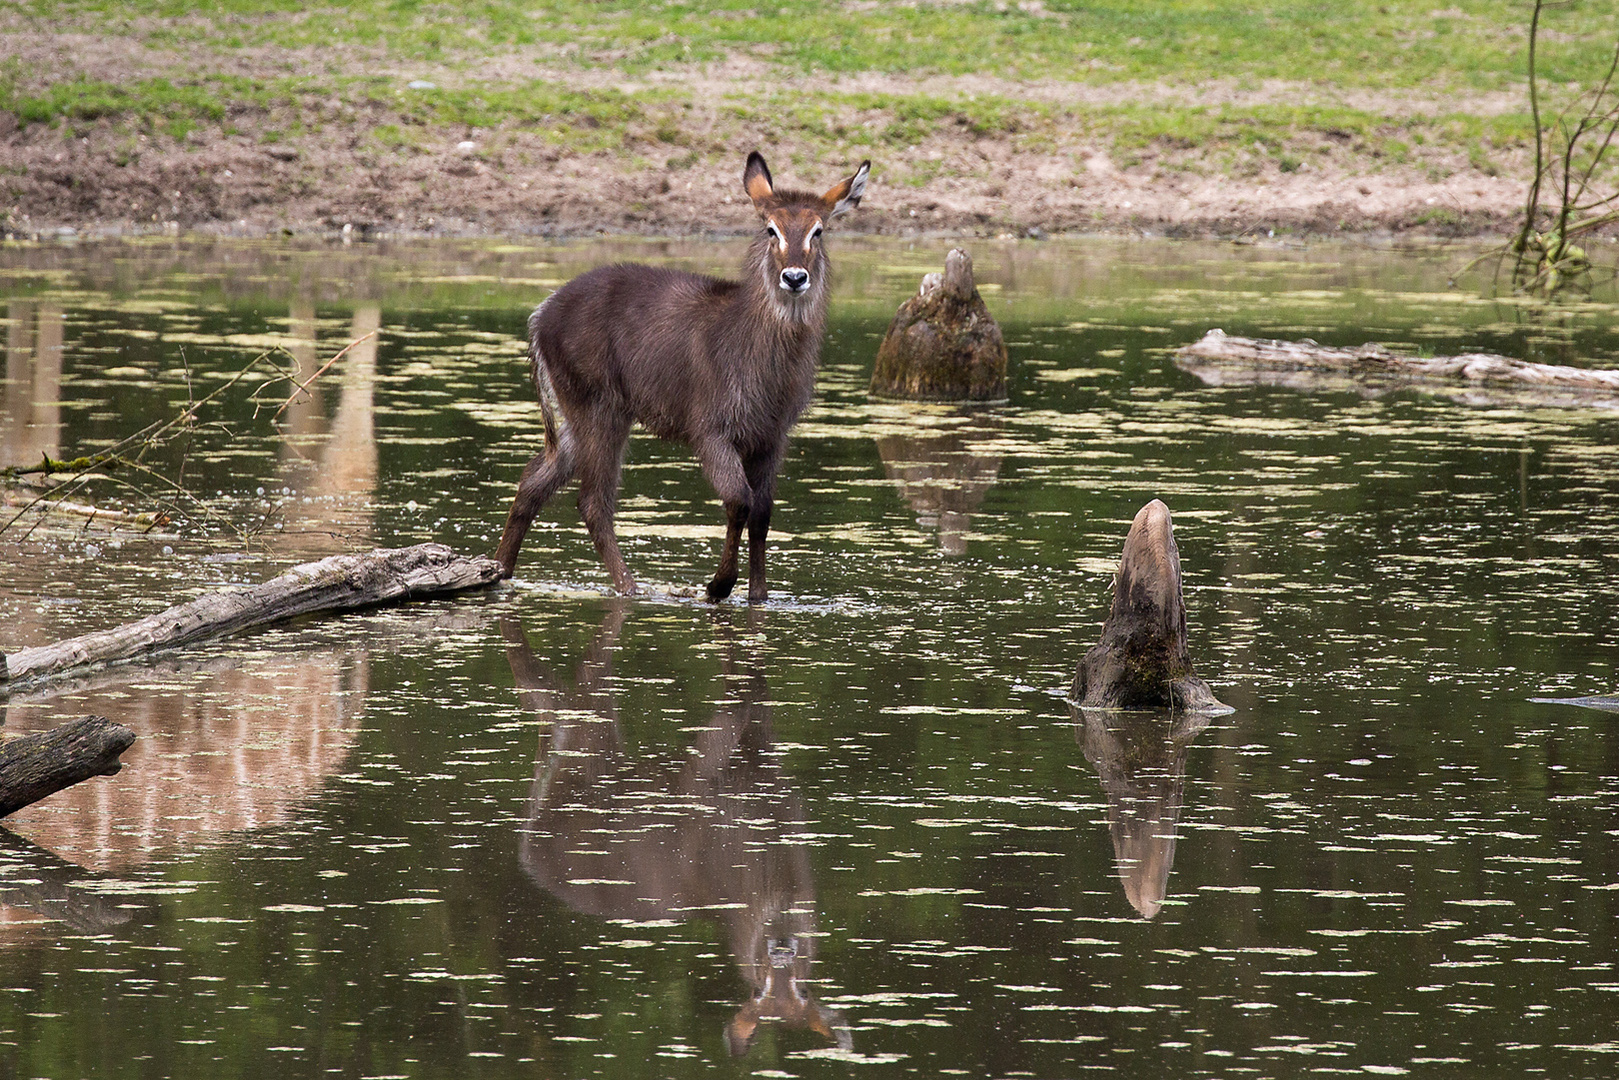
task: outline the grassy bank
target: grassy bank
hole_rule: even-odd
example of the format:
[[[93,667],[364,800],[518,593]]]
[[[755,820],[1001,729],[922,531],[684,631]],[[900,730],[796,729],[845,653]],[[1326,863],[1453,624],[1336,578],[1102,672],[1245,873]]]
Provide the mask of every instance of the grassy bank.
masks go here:
[[[539,5],[497,0],[452,4],[373,0],[314,7],[295,0],[33,0],[10,5],[13,19],[70,32],[112,35],[189,53],[242,54],[267,48],[315,53],[337,68],[350,47],[393,60],[468,65],[504,53],[532,54],[577,69],[606,69],[630,75],[723,61],[741,51],[782,72],[828,75],[873,71],[910,75],[991,73],[1015,80],[1064,79],[1201,82],[1234,76],[1257,80],[1329,81],[1346,87],[1423,88],[1441,92],[1496,90],[1516,85],[1523,72],[1528,6],[1501,0],[1456,0],[1439,9],[1431,0],[1390,0],[1377,4],[1324,4],[1316,0],[1278,0],[1259,6],[1226,0],[1048,0],[1017,3],[824,3],[807,0],[629,3],[618,0],[563,0]],[[1553,82],[1580,78],[1607,57],[1615,18],[1611,5],[1587,2],[1547,12],[1548,39],[1561,44],[1548,76]]]

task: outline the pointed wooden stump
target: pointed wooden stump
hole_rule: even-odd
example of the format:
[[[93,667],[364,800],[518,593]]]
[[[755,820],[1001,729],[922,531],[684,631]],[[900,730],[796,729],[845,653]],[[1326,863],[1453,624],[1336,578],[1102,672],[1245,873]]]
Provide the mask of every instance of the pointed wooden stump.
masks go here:
[[[998,401],[1007,398],[1007,351],[1002,334],[974,285],[971,257],[961,248],[948,252],[944,274],[930,273],[924,277],[919,294],[902,303],[878,351],[870,391],[880,396],[928,401]]]
[[[1169,509],[1155,498],[1138,512],[1127,537],[1115,581],[1112,606],[1099,642],[1081,659],[1073,686],[1073,697],[1082,707],[1119,709],[1163,707],[1192,712],[1214,713],[1232,711],[1216,700],[1206,683],[1194,674],[1188,650],[1186,616],[1179,559]]]

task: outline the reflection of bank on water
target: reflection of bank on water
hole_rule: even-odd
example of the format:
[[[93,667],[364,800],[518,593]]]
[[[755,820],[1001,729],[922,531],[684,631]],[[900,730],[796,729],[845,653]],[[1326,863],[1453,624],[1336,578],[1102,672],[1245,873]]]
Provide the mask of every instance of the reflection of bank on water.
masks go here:
[[[612,685],[612,657],[627,608],[613,604],[569,687],[541,668],[519,627],[504,624],[510,666],[526,707],[544,722],[527,820],[522,832],[518,857],[532,881],[577,911],[604,919],[666,924],[704,918],[719,923],[750,993],[725,1026],[730,1052],[745,1054],[764,1020],[809,1030],[847,1050],[852,1040],[842,1014],[820,1004],[809,989],[816,942],[815,885],[809,857],[801,799],[775,762],[764,678],[756,672],[736,676],[727,662],[727,695],[680,762],[633,758],[625,752]]]
[[[46,917],[93,926],[120,907],[96,896],[94,874],[127,874],[156,859],[285,822],[344,765],[354,746],[369,679],[369,650],[361,647],[269,655],[249,637],[217,645],[215,659],[164,658],[155,663],[121,666],[42,695],[0,703],[7,736],[44,730],[88,712],[108,716],[137,731],[119,776],[78,784],[6,819],[16,843],[0,844],[0,866],[18,870],[0,878],[0,939]],[[344,339],[318,334],[313,306],[294,301],[288,322],[297,382],[306,383],[345,343],[361,341],[291,401],[281,419],[281,526],[264,531],[262,544],[276,562],[301,561],[369,546],[378,464],[374,412],[379,305],[364,302],[355,308]],[[7,461],[22,464],[60,455],[61,312],[42,307],[34,324],[30,305],[13,303],[8,328],[7,377],[0,430]],[[5,889],[5,878],[21,875],[78,883],[40,896]],[[94,621],[93,604],[76,609]],[[83,521],[63,525],[82,531]]]
[[[381,320],[379,304],[366,302],[355,307],[345,342],[319,342],[314,304],[299,299],[290,306],[288,350],[294,358],[293,380],[304,389],[293,392],[279,419],[283,433],[278,474],[293,497],[285,501],[279,534],[271,546],[278,552],[314,556],[354,550],[371,537],[372,499],[378,478],[378,453],[375,434],[376,363]],[[350,345],[344,356],[323,373],[322,368],[335,352]]]
[[[37,465],[45,457],[60,458],[62,428],[60,410],[64,316],[59,306],[28,301],[10,301],[7,312],[4,382],[0,384],[0,468]]]
[[[0,705],[8,736],[44,730],[87,712],[114,717],[138,733],[118,775],[77,784],[7,818],[3,825],[16,836],[91,874],[126,875],[156,860],[288,821],[344,764],[356,742],[369,679],[369,652],[356,648],[270,656],[243,643],[231,655],[200,663],[181,661],[115,669],[49,700]],[[62,912],[0,905],[0,941],[19,932],[15,928]],[[41,866],[19,857],[20,868],[35,874]],[[0,844],[0,867],[13,852]],[[14,906],[20,898],[5,894],[0,901]]]

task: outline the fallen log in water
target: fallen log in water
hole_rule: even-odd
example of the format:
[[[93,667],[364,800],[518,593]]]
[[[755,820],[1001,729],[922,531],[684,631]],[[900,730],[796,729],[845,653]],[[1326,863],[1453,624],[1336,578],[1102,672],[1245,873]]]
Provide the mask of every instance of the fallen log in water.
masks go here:
[[[1282,385],[1300,389],[1335,388],[1346,380],[1364,385],[1419,384],[1445,392],[1508,391],[1549,404],[1619,407],[1619,370],[1601,370],[1528,362],[1485,352],[1436,357],[1408,356],[1373,343],[1352,347],[1322,346],[1309,339],[1294,341],[1237,337],[1212,328],[1203,338],[1176,351],[1175,363],[1211,385],[1238,384]],[[1487,393],[1478,400],[1492,403],[1509,399]]]
[[[79,720],[47,731],[12,739],[0,745],[0,817],[5,817],[64,788],[98,775],[115,775],[120,769],[119,756],[133,744],[136,735],[130,729],[101,717],[87,716]]]
[[[1607,712],[1619,713],[1619,695],[1609,695],[1605,696],[1589,696],[1566,698],[1534,697],[1527,699],[1534,703],[1540,703],[1561,704],[1594,709]]]
[[[112,662],[313,613],[354,610],[407,599],[445,595],[494,584],[501,576],[500,564],[486,557],[461,557],[442,544],[423,544],[410,547],[336,556],[298,566],[275,578],[257,585],[212,593],[120,627],[0,656],[0,684],[43,678],[89,665]]]

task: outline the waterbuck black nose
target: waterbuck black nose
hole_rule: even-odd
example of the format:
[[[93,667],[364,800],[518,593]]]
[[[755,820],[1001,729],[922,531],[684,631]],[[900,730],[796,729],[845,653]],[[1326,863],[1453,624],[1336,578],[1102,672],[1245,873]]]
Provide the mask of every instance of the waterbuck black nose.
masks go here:
[[[802,292],[808,287],[809,275],[806,270],[798,268],[789,268],[782,271],[780,275],[780,287],[796,294]]]

